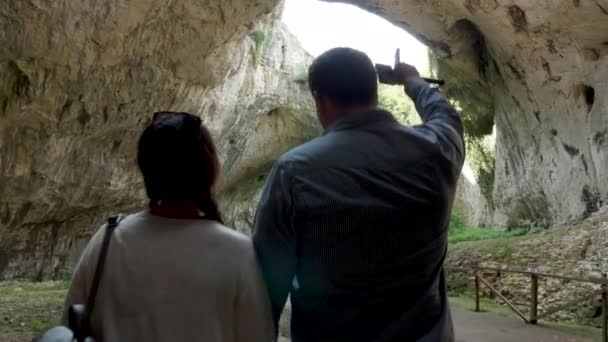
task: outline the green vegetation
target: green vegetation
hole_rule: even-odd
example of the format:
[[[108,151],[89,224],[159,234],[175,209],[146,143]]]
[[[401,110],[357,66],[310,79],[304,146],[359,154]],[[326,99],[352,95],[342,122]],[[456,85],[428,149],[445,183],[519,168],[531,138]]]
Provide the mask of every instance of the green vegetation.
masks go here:
[[[465,122],[465,138],[467,153],[467,161],[473,170],[482,193],[491,209],[493,209],[493,197],[495,173],[495,134],[483,134],[475,132],[470,133]],[[421,123],[420,117],[416,111],[414,103],[404,94],[403,87],[379,84],[379,106],[393,113],[400,122],[406,125],[415,125]],[[452,101],[458,109],[460,104]],[[465,113],[461,113],[465,119]]]
[[[409,125],[413,125],[421,123],[421,121],[413,103],[405,94],[402,86],[393,86],[382,84],[379,85],[378,94],[379,106],[384,109],[392,113],[398,121],[399,120],[402,124]]]
[[[309,66],[304,65],[300,65],[297,69],[296,73],[294,77],[294,81],[299,84],[303,86],[308,84],[308,74]]]
[[[448,233],[448,240],[450,243],[454,243],[466,241],[472,241],[511,238],[528,234],[535,231],[525,228],[521,228],[506,230],[506,231],[480,227],[467,227],[464,223],[462,216],[459,212],[453,211],[450,221],[450,229]],[[509,251],[504,251],[505,254],[510,254]]]
[[[495,174],[495,146],[494,142],[495,138],[495,134],[478,137],[474,137],[469,135],[465,135],[465,139],[467,151],[467,160],[474,172],[482,194],[492,210],[494,208],[493,197]]]
[[[449,242],[453,243],[465,241],[473,241],[482,240],[497,239],[513,237],[520,236],[528,234],[528,229],[516,229],[508,231],[501,231],[485,228],[476,228],[466,227],[468,228],[454,229],[449,230]]]
[[[479,264],[483,266],[521,270],[525,270],[529,261],[537,261],[542,272],[550,274],[586,277],[592,276],[591,270],[603,271],[602,267],[590,264],[584,260],[590,237],[601,223],[585,222],[563,229],[546,230],[538,228],[530,230],[527,234],[486,240],[450,243],[445,263],[449,267],[456,267]],[[601,326],[601,320],[593,316],[599,306],[599,297],[587,300],[583,300],[555,314],[543,319],[543,323],[550,321],[586,326]],[[543,293],[541,301],[545,306],[542,310],[560,305],[585,294],[590,287],[583,283],[560,282],[544,279],[539,287]],[[514,303],[529,303],[529,281],[525,275],[502,273],[498,279],[490,272],[487,279],[504,295]],[[447,272],[450,295],[472,297],[473,281],[470,273],[466,275],[455,272]],[[501,301],[490,295],[488,301],[496,303]],[[487,288],[484,294],[489,295]]]
[[[263,51],[265,45],[267,40],[267,36],[264,32],[257,30],[259,31],[254,31],[251,35],[252,39],[255,41],[254,62],[254,67],[257,68],[260,64]]]
[[[59,282],[31,283],[29,282],[0,282],[0,341],[28,341],[41,332],[48,328],[58,324],[61,316],[65,294],[69,286],[69,282],[61,281]]]
[[[434,77],[446,79],[447,83],[442,89],[454,107],[458,109],[462,118],[465,130],[465,137],[467,156],[467,162],[471,165],[483,195],[491,209],[494,209],[493,197],[495,170],[495,149],[494,142],[495,138],[494,127],[494,105],[492,97],[488,95],[488,88],[482,83],[465,72],[451,66],[442,59],[429,50],[429,57],[431,73]],[[484,56],[479,57],[483,60]]]
[[[442,91],[460,111],[467,134],[476,137],[481,137],[492,133],[494,122],[494,118],[495,106],[493,98],[489,93],[489,87],[468,71],[451,65],[442,58],[437,56],[431,51],[429,53],[431,70],[434,76],[441,79],[445,79],[447,83],[441,87]]]

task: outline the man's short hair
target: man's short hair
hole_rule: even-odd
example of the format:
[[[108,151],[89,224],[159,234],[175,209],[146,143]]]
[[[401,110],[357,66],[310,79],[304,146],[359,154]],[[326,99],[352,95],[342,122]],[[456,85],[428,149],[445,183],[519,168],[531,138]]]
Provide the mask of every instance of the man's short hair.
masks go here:
[[[377,100],[378,83],[376,70],[371,60],[365,53],[349,48],[334,48],[317,57],[310,67],[308,77],[310,90],[316,95],[322,95],[326,96],[337,105],[343,106],[364,105],[375,104]]]

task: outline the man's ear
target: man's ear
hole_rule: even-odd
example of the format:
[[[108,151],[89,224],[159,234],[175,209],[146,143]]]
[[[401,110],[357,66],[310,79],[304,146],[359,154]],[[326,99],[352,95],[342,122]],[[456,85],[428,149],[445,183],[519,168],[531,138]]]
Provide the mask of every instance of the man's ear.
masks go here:
[[[318,95],[315,97],[315,101],[317,106],[317,110],[324,113],[327,109],[328,104],[328,100],[326,96],[322,95]]]
[[[319,94],[315,91],[311,91],[311,94],[315,102],[318,103],[319,99]]]

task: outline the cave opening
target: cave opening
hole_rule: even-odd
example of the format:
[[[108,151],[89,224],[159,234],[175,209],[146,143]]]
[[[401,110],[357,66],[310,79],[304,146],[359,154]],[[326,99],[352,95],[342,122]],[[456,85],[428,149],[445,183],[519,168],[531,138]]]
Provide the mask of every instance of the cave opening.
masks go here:
[[[315,57],[331,48],[343,46],[350,47],[363,51],[376,63],[393,65],[395,48],[400,48],[402,60],[417,67],[422,76],[434,77],[441,73],[437,62],[439,57],[433,54],[425,44],[402,28],[373,13],[356,6],[349,4],[312,0],[286,0],[282,20],[307,51]],[[466,129],[466,141],[469,151],[462,175],[464,183],[472,185],[484,200],[484,207],[492,208],[493,199],[495,164],[495,133],[493,116],[476,115],[469,109],[473,108],[450,98],[450,100],[462,114]],[[401,123],[412,126],[421,122],[414,105],[399,86],[388,86],[380,84],[379,89],[379,98],[380,106],[392,112]],[[468,20],[459,20],[452,28],[463,41],[470,44],[475,53],[473,57],[478,65],[480,74],[484,75],[488,70],[489,60],[484,37],[476,26]],[[296,75],[295,79],[305,87],[307,81],[307,73],[303,72]],[[453,87],[448,90],[452,93],[457,93]],[[407,25],[401,21],[398,25]],[[479,100],[477,96],[473,101]]]
[[[595,89],[592,87],[585,85],[584,84],[583,89],[584,94],[586,105],[587,103],[588,112],[591,111],[595,101]]]
[[[282,20],[287,27],[296,37],[305,50],[315,57],[332,48],[339,47],[349,47],[362,51],[367,54],[374,63],[394,65],[395,49],[400,48],[402,61],[415,66],[423,76],[429,77],[433,74],[427,46],[403,29],[394,25],[382,17],[350,4],[338,3],[315,0],[286,0]],[[381,84],[379,88],[379,98],[380,106],[392,112],[400,122],[411,125],[421,123],[414,105],[399,86],[389,86]],[[307,83],[307,65],[295,76],[296,81],[304,87]]]
[[[351,46],[367,52],[376,63],[392,64],[394,49],[400,47],[404,61],[418,66],[425,76],[432,71],[453,85],[443,89],[473,122],[471,127],[494,128],[494,134],[467,138],[467,156],[470,166],[463,173],[476,180],[460,186],[470,199],[480,197],[469,188],[476,185],[490,200],[491,209],[477,208],[488,216],[482,224],[488,228],[506,226],[563,226],[554,235],[550,232],[504,241],[470,242],[451,249],[450,260],[468,264],[482,254],[486,261],[525,266],[534,251],[559,259],[564,249],[582,257],[571,263],[595,274],[601,274],[601,242],[603,225],[608,192],[605,174],[608,143],[607,104],[602,99],[601,78],[608,73],[605,62],[608,44],[605,15],[593,3],[576,0],[546,7],[547,2],[474,0],[448,1],[347,0],[370,10],[337,3],[312,0],[196,1],[147,1],[72,2],[69,6],[26,6],[7,0],[0,23],[5,30],[0,35],[0,79],[0,111],[3,199],[0,203],[0,279],[62,279],[70,273],[84,244],[106,215],[135,210],[143,196],[133,156],[138,128],[148,121],[151,110],[198,111],[214,131],[220,150],[225,153],[224,176],[233,186],[221,194],[229,210],[225,213],[235,228],[251,226],[258,195],[273,162],[283,151],[319,134],[309,123],[316,121],[307,90],[306,63],[285,58],[300,54],[300,49],[276,22],[282,2],[295,21],[285,21],[313,56],[333,46]],[[400,87],[389,88],[382,101],[407,124],[417,118]],[[46,296],[52,291],[54,309],[61,286],[69,282],[59,281],[46,288],[13,282],[19,293],[32,289]],[[13,306],[0,315],[11,318],[10,326],[20,334],[31,324],[12,319]],[[437,51],[444,70],[431,68],[425,44]],[[367,19],[384,22],[392,31],[378,30]],[[559,262],[560,274],[581,271]],[[309,34],[311,43],[293,28],[296,22]],[[592,215],[592,220],[579,227],[575,221]],[[549,82],[544,83],[543,67],[546,60]],[[492,120],[480,120],[479,113],[491,113]],[[30,301],[23,301],[25,314],[31,312]],[[569,293],[555,292],[554,296],[567,298]],[[372,13],[391,19],[399,28]],[[421,43],[400,28],[409,29]],[[555,252],[539,247],[554,246]],[[110,25],[99,25],[100,17]],[[0,342],[6,331],[0,328]],[[480,253],[469,253],[478,246]]]
[[[424,44],[404,30],[381,17],[358,7],[354,5],[316,0],[286,0],[282,20],[306,50],[315,57],[331,48],[343,46],[354,48],[364,52],[376,63],[393,65],[395,49],[400,48],[402,52],[402,60],[417,67],[424,75],[430,71],[428,48]]]
[[[577,97],[583,99],[588,113],[591,111],[595,102],[595,90],[593,87],[586,84],[581,84],[577,86],[576,91]]]

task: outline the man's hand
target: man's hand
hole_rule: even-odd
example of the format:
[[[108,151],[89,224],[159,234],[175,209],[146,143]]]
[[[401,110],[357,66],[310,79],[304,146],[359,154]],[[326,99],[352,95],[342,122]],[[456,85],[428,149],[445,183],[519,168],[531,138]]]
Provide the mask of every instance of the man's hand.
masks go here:
[[[394,68],[390,70],[391,68],[387,66],[377,65],[381,83],[393,85],[401,85],[405,86],[407,81],[414,78],[419,78],[420,74],[415,67],[405,63],[400,63],[400,51],[398,48],[396,52]]]
[[[414,66],[404,63],[401,63],[400,58],[400,49],[396,49],[395,62],[391,83],[397,85],[405,85],[409,79],[417,78],[421,77],[418,71]]]

